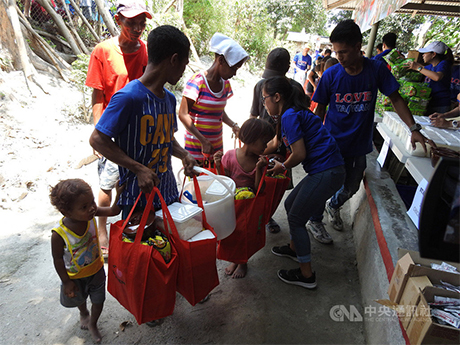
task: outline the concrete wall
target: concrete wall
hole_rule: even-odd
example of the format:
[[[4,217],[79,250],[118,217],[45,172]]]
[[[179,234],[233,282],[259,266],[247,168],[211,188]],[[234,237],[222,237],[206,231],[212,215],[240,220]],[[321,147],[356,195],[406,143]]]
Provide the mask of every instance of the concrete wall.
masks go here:
[[[389,299],[387,292],[389,282],[379,246],[377,240],[371,210],[363,183],[360,189],[350,201],[350,215],[353,222],[353,234],[364,308],[375,307],[377,313],[364,312],[365,331],[368,344],[405,344],[397,316],[378,315],[378,311],[382,309],[375,299]],[[366,179],[373,198],[377,207],[379,219],[381,226],[394,266],[398,260],[397,249],[401,248],[417,250],[418,237],[417,230],[406,214],[406,209],[396,189],[394,182],[386,172],[382,172],[376,160],[378,154],[374,152],[368,156],[366,175]]]

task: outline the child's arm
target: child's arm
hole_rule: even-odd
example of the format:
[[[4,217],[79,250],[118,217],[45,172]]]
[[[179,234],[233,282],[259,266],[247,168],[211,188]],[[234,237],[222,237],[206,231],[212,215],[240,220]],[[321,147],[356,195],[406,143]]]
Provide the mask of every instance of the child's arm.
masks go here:
[[[225,176],[231,177],[230,176],[230,170],[229,172],[226,168],[222,169],[222,162],[223,152],[221,151],[217,151],[213,156],[213,157],[218,175],[223,175],[221,174],[222,170],[223,170]]]
[[[215,164],[217,172],[218,175],[221,170],[221,161],[223,156],[223,152],[221,151],[217,151],[213,156],[213,157]]]
[[[74,298],[76,295],[76,291],[78,291],[78,288],[75,284],[69,277],[63,260],[64,250],[65,243],[61,236],[54,231],[52,231],[51,241],[51,245],[53,261],[55,269],[62,282],[64,290],[65,295],[70,298]]]
[[[264,152],[265,155],[276,151],[279,145],[277,136],[275,134],[275,137],[267,143],[267,147]]]
[[[258,161],[256,164],[256,169],[255,180],[254,185],[256,190],[258,189],[260,181],[261,181],[265,166],[268,164],[267,158],[264,156],[260,156]]]
[[[98,206],[95,216],[98,216],[109,217],[118,215],[120,213],[121,209],[117,204],[119,200],[120,196],[123,191],[125,187],[125,184],[121,185],[119,185],[119,180],[118,180],[115,187],[116,191],[116,195],[113,203],[112,206],[108,207],[100,207]]]
[[[273,168],[267,170],[268,173],[274,175],[281,173],[288,169],[296,166],[304,160],[306,156],[306,150],[303,137],[290,145],[292,153],[287,160],[283,163],[275,160],[275,164]]]

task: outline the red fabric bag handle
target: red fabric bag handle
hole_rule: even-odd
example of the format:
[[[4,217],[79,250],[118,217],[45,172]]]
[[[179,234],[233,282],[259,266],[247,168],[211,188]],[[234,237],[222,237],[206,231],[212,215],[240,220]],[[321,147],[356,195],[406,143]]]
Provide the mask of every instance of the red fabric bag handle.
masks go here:
[[[208,162],[207,167],[203,166],[206,170],[212,171],[211,161],[215,160],[214,159],[213,156],[211,159],[211,155],[207,153],[202,153],[205,158],[205,162],[206,160]],[[220,164],[220,168],[219,169],[215,168],[216,172],[220,175],[225,175],[225,173],[224,168],[222,164]]]
[[[158,188],[154,187],[151,193],[146,194],[147,200],[147,204],[143,212],[142,216],[135,239],[134,244],[139,245],[143,236],[148,217],[152,208],[155,195],[158,195],[162,206],[163,220],[165,225],[165,229],[169,228],[166,225],[169,223],[169,227],[173,231],[177,231],[171,215],[161,194]],[[125,228],[134,211],[137,204],[140,199],[142,192],[140,192],[128,216],[123,224],[123,229]],[[164,234],[169,238],[169,233]]]
[[[203,210],[202,214],[203,224],[204,224],[208,225],[209,229],[214,235],[217,239],[217,236],[213,229],[209,224],[207,221],[205,211],[201,194],[201,191],[199,185],[198,180],[196,176],[193,176],[193,179],[195,191],[197,199],[197,203],[199,207]]]

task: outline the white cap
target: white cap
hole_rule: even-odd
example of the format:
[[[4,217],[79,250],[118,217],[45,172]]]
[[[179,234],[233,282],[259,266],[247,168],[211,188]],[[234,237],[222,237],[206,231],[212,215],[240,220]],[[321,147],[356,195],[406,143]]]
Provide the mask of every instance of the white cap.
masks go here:
[[[121,13],[124,17],[128,18],[132,18],[144,13],[148,19],[152,19],[152,16],[150,12],[146,10],[145,2],[142,0],[120,0],[118,3],[117,9],[117,13]]]
[[[214,52],[218,54],[223,55],[227,63],[231,67],[237,64],[241,61],[246,62],[249,58],[249,54],[236,42],[232,39],[220,33],[215,33],[211,39],[210,44],[210,51]]]
[[[438,41],[434,41],[424,48],[422,48],[418,50],[420,53],[435,52],[435,53],[444,55],[446,53],[448,46],[443,43],[444,42]]]

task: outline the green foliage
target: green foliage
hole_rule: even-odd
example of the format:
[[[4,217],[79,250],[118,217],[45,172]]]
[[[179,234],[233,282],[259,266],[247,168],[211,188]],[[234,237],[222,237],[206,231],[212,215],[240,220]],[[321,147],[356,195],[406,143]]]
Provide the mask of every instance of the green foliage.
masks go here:
[[[328,13],[328,16],[327,21],[328,25],[332,25],[334,27],[341,21],[347,19],[352,19],[352,17],[353,11],[349,11],[342,10],[338,11],[332,11]]]
[[[447,45],[455,52],[460,52],[460,18],[456,17],[441,17],[429,16],[425,19],[432,24],[431,25],[426,33],[425,38],[425,42],[438,41],[442,41]]]
[[[417,16],[413,17],[408,14],[398,14],[394,13],[380,21],[376,39],[375,45],[382,42],[382,38],[386,33],[392,32],[397,34],[397,40],[396,45],[398,49],[404,52],[407,52],[417,46],[416,39],[417,38],[415,33],[424,22],[424,16]],[[363,33],[363,44],[367,44],[370,32],[369,30]]]
[[[199,55],[206,53],[209,40],[212,34],[216,32],[222,32],[224,21],[221,20],[219,12],[219,4],[214,5],[210,0],[191,0],[189,1],[185,1],[184,6],[184,11],[183,15],[186,26],[189,30],[189,34],[196,49]]]
[[[326,15],[322,7],[321,2],[313,0],[267,0],[260,3],[260,5],[264,6],[269,19],[270,26],[274,33],[274,38],[276,38],[278,34],[284,37],[288,31],[300,31],[304,28],[306,33],[313,33],[321,35],[325,34]]]
[[[5,56],[0,56],[0,70],[8,72],[14,70],[12,62],[10,58]],[[0,95],[1,96],[1,93]],[[1,100],[1,97],[0,98]]]

